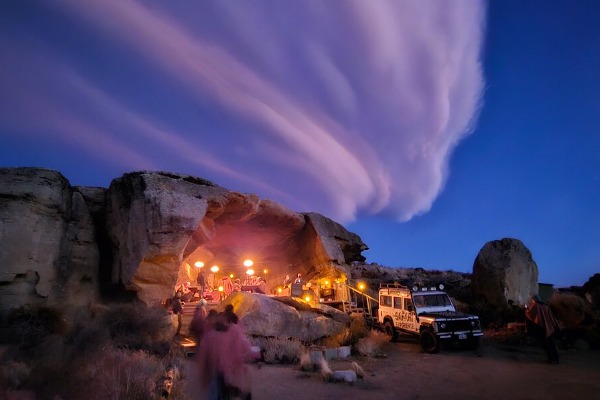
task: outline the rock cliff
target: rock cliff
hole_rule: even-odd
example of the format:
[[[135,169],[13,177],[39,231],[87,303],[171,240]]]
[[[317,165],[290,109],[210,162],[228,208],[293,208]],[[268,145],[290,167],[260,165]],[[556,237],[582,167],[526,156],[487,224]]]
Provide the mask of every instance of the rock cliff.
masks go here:
[[[64,304],[74,306],[94,300],[98,293],[97,278],[99,257],[93,221],[81,193],[71,187],[66,179],[59,172],[32,168],[1,168],[0,173],[0,310],[27,304],[35,304],[42,301],[46,304]]]
[[[35,168],[1,168],[0,173],[0,301],[4,310],[35,301],[82,301],[93,299],[103,286],[119,286],[136,293],[137,297],[148,304],[155,304],[172,295],[176,283],[185,280],[194,280],[197,274],[195,263],[201,260],[207,269],[214,265],[220,266],[217,276],[228,274],[244,277],[243,259],[253,259],[256,274],[266,276],[268,286],[273,287],[281,282],[286,274],[302,273],[308,278],[323,276],[342,276],[353,261],[365,261],[361,253],[368,248],[357,235],[349,232],[339,224],[319,214],[294,212],[272,201],[259,199],[256,195],[233,192],[206,180],[182,174],[143,171],[126,174],[112,182],[109,188],[72,187],[59,172]]]

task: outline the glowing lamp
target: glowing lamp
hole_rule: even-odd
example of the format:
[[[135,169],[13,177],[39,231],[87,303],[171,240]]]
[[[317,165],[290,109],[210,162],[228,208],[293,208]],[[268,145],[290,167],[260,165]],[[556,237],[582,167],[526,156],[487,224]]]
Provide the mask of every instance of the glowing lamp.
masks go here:
[[[306,296],[305,299],[306,302],[310,302],[311,299],[310,296]]]
[[[264,269],[263,272],[265,274],[267,274],[268,270],[266,269]]]
[[[198,261],[194,263],[195,267],[200,268],[204,267],[204,263],[200,261]]]
[[[280,287],[278,287],[277,290],[278,293],[282,293],[282,288]]]
[[[219,293],[220,292],[223,292],[224,288],[221,284],[218,288]]]
[[[326,279],[324,283],[326,284],[324,285],[329,285],[329,281],[327,280]]]
[[[243,263],[243,265],[247,268],[251,267],[253,265],[253,261],[249,259],[246,259]]]
[[[214,273],[215,273],[219,271],[219,267],[217,265],[213,265],[210,270]]]
[[[246,274],[250,276],[254,275],[255,271],[252,269],[250,268],[246,270]]]
[[[233,273],[228,276],[232,279],[234,278],[234,274]]]
[[[359,283],[358,285],[358,289],[361,291],[363,291],[365,288],[365,284],[363,283]]]

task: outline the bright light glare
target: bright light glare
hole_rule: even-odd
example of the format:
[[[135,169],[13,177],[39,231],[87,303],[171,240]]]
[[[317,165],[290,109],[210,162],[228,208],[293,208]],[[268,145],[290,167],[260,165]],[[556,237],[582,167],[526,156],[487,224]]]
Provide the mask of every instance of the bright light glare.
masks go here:
[[[253,261],[249,259],[246,259],[243,263],[244,266],[247,267],[247,268],[252,266],[253,265]]]
[[[255,272],[254,270],[250,268],[251,269],[246,270],[246,274],[250,276],[254,274]]]
[[[215,273],[219,271],[219,267],[217,265],[213,265],[211,268],[211,270],[214,274]]]
[[[200,268],[204,267],[204,263],[200,261],[198,261],[194,263],[195,267]]]

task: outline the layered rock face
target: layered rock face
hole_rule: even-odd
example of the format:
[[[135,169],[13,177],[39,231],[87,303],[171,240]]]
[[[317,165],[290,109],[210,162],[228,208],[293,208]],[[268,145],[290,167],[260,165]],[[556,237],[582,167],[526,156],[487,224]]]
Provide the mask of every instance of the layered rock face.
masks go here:
[[[59,172],[30,168],[1,168],[0,176],[0,312],[24,304],[40,303],[78,305],[94,300],[97,295],[98,251],[96,246],[94,224],[82,195],[71,187],[66,179]]]
[[[473,268],[472,282],[475,293],[484,298],[491,304],[501,307],[507,306],[509,300],[518,305],[525,305],[532,295],[536,294],[538,290],[538,268],[532,257],[531,253],[520,240],[507,238],[486,243],[477,256]]]
[[[328,218],[313,213],[303,214],[291,211],[274,202],[260,199],[254,195],[233,192],[200,178],[163,172],[138,172],[127,174],[113,181],[108,189],[100,188],[71,187],[66,179],[58,172],[32,168],[5,168],[0,173],[0,296],[3,306],[11,307],[29,303],[33,299],[72,299],[81,293],[94,298],[98,289],[98,281],[105,285],[118,285],[135,292],[140,299],[148,304],[155,304],[171,296],[177,282],[195,279],[199,270],[193,266],[198,261],[205,263],[205,269],[217,264],[220,269],[215,278],[231,273],[244,278],[243,260],[252,259],[257,274],[266,276],[269,289],[278,285],[286,274],[302,273],[307,279],[325,276],[342,276],[351,262],[365,260],[360,253],[368,248],[359,237]]]

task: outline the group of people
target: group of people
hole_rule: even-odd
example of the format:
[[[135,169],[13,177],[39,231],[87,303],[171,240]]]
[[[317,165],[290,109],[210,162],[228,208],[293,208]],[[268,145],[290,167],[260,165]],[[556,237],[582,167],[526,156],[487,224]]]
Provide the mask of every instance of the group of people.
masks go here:
[[[251,392],[248,368],[246,362],[252,359],[253,355],[250,343],[246,337],[231,304],[225,306],[224,310],[218,313],[214,308],[207,312],[206,307],[207,303],[202,298],[199,302],[190,326],[190,333],[196,341],[197,345],[194,361],[197,368],[198,382],[202,393],[206,394],[206,399],[229,399],[234,398],[251,399]]]

